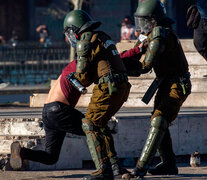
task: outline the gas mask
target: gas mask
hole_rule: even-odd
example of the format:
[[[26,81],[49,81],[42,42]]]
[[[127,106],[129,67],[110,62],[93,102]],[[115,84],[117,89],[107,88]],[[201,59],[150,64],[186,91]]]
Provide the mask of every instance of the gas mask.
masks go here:
[[[135,15],[134,17],[135,21],[135,25],[136,31],[143,34],[143,33],[147,35],[147,34],[151,32],[154,27],[156,26],[156,22],[155,19],[148,17],[140,17]]]
[[[72,47],[76,48],[76,45],[78,41],[77,39],[77,35],[74,33],[72,29],[67,29],[69,30],[65,31],[65,33],[64,33],[67,38],[69,43],[70,43]]]

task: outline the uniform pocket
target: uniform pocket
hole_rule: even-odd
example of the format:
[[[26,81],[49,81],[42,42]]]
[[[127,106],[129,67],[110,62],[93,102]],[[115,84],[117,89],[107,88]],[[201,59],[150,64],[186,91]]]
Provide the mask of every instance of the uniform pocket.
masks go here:
[[[58,105],[54,105],[52,106],[47,108],[47,112],[57,112],[61,110],[61,107]]]

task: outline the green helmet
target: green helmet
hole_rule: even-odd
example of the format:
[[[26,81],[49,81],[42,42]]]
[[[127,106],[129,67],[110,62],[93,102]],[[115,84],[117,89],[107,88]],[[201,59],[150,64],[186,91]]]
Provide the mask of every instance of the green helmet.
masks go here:
[[[148,17],[153,18],[157,20],[161,20],[165,18],[166,18],[166,10],[164,6],[161,2],[160,0],[140,0],[138,6],[138,7],[135,13],[135,16],[142,17]]]
[[[66,16],[64,20],[63,29],[64,27],[64,32],[65,32],[69,29],[73,31],[76,34],[78,34],[84,31],[89,28],[95,29],[95,28],[99,27],[101,23],[98,21],[93,21],[90,15],[84,11],[82,10],[74,10],[70,12],[66,15]]]
[[[166,21],[167,17],[166,14],[166,10],[164,6],[160,1],[161,0],[140,0],[138,6],[138,7],[134,15],[135,25],[136,31],[140,33],[144,33],[147,34],[152,31],[153,28],[159,24],[161,24],[161,22]]]

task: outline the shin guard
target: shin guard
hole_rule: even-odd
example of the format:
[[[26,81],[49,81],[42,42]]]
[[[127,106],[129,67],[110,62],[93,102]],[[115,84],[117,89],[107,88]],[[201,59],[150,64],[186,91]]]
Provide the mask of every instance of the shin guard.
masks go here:
[[[168,128],[168,124],[166,120],[161,116],[160,116],[153,118],[151,122],[151,126],[149,131],[148,136],[142,151],[141,155],[137,164],[137,168],[138,167],[141,169],[148,169],[152,161],[157,149],[159,146],[165,134],[166,129]]]
[[[85,132],[90,153],[95,164],[97,170],[101,169],[102,163],[103,165],[105,155],[104,154],[102,144],[103,146],[103,140],[99,131],[98,130],[98,129],[96,130],[92,122],[93,121],[91,121],[87,119],[82,119],[82,127],[84,132]]]

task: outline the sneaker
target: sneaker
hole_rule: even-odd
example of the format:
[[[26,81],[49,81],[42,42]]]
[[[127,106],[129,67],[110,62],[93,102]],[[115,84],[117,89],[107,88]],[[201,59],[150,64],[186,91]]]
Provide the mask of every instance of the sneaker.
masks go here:
[[[151,168],[148,170],[148,174],[149,173],[153,175],[177,175],[178,173],[178,169],[176,165],[173,165],[166,163],[161,162],[160,164],[159,162],[158,166],[157,164],[155,168]]]
[[[16,170],[20,170],[22,167],[22,159],[20,155],[21,147],[19,143],[20,142],[13,142],[11,145],[11,152],[10,161],[10,165],[12,168],[12,169]]]
[[[6,83],[2,82],[1,84],[0,82],[0,89],[6,88],[10,83]]]

